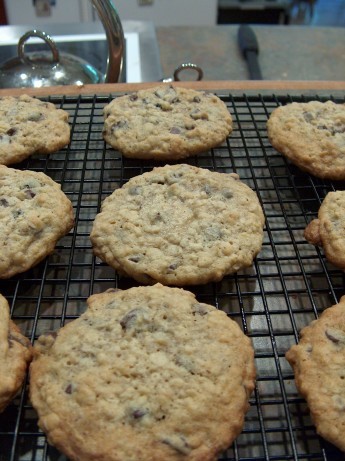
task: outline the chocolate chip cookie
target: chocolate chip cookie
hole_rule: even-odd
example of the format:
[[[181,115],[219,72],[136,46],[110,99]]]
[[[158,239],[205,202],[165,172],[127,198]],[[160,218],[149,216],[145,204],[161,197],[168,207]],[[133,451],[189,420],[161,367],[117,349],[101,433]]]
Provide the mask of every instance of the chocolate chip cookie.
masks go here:
[[[314,321],[301,331],[299,343],[291,348],[285,355],[294,370],[296,385],[300,393],[307,401],[313,421],[319,434],[324,438],[345,452],[345,321],[345,297],[342,297],[338,304],[327,309],[323,312],[319,319]]]
[[[331,101],[324,102],[314,101],[306,103],[293,103],[279,107],[272,112],[267,124],[268,135],[271,143],[275,148],[301,169],[317,177],[338,180],[345,180],[345,104],[336,104]]]
[[[329,192],[326,196],[321,205],[318,214],[318,218],[311,221],[304,231],[304,235],[307,241],[323,248],[326,258],[335,265],[345,271],[345,191],[337,191],[335,192]]]
[[[0,293],[0,412],[2,412],[15,396],[20,389],[25,378],[28,364],[32,357],[32,348],[29,340],[21,334],[19,329],[14,322],[10,319],[9,306],[5,298]]]
[[[61,190],[59,185],[43,173],[15,169],[0,165],[0,278],[8,278],[14,275],[25,271],[37,264],[48,255],[52,253],[57,242],[61,237],[68,233],[73,226],[74,220],[72,203]]]
[[[105,460],[110,461],[134,460],[147,461],[210,461],[229,446],[242,429],[245,414],[248,408],[248,397],[253,389],[255,376],[254,353],[249,338],[245,336],[237,324],[213,306],[198,302],[193,294],[182,289],[166,287],[158,284],[154,286],[137,287],[122,291],[112,290],[91,296],[87,302],[88,308],[81,317],[69,323],[56,333],[40,336],[34,347],[34,359],[30,368],[30,397],[39,417],[39,425],[47,435],[49,441],[73,461]]]
[[[22,95],[18,97],[6,97],[0,98],[0,164],[7,165],[20,162],[33,154],[48,154],[56,151],[67,145],[70,141],[70,128],[68,122],[68,113],[61,109],[56,109],[55,105],[26,95]]]
[[[105,141],[128,157],[145,159],[174,160],[183,158],[200,153],[221,144],[232,131],[232,118],[224,102],[214,94],[178,87],[162,85],[161,86],[118,97],[104,108],[105,123],[103,133]]]
[[[177,164],[158,168],[131,179],[121,188],[117,190],[103,202],[101,212],[96,216],[91,233],[94,254],[121,273],[132,277],[140,283],[149,284],[159,282],[165,285],[183,286],[221,280],[225,275],[233,273],[252,264],[262,245],[264,218],[262,210],[255,192],[239,180],[238,175],[214,172],[184,164]]]

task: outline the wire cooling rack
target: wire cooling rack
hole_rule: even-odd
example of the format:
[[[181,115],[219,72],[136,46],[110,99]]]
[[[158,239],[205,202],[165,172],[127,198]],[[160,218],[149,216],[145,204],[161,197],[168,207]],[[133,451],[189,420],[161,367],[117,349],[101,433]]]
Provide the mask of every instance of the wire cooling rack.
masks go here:
[[[284,356],[287,349],[297,341],[299,330],[344,295],[344,274],[326,261],[321,250],[307,243],[303,237],[303,231],[307,223],[316,216],[320,204],[329,190],[344,189],[344,184],[316,179],[293,166],[271,147],[266,130],[266,119],[276,106],[294,101],[324,100],[345,101],[330,97],[315,97],[237,96],[218,94],[228,106],[234,122],[234,131],[222,146],[189,159],[185,162],[224,173],[237,172],[242,180],[256,191],[266,216],[263,247],[252,267],[225,278],[221,282],[186,288],[195,293],[200,301],[212,304],[228,313],[252,340],[255,350],[257,380],[243,432],[219,460],[323,460],[336,461],[344,459],[343,454],[317,436],[305,402],[296,391],[292,371]],[[16,167],[43,172],[58,182],[73,204],[76,218],[74,229],[59,242],[54,253],[36,267],[21,275],[0,282],[0,291],[10,302],[12,318],[32,341],[45,331],[56,329],[77,317],[85,310],[85,300],[89,295],[114,287],[125,289],[136,284],[130,279],[120,277],[109,267],[93,256],[89,236],[93,220],[104,198],[132,177],[150,170],[159,163],[126,159],[103,142],[103,107],[116,95],[96,96],[50,97],[49,101],[70,112],[71,142],[67,148],[49,156],[35,156]],[[66,458],[49,445],[37,425],[37,417],[30,404],[26,387],[0,417],[0,461],[62,461]]]

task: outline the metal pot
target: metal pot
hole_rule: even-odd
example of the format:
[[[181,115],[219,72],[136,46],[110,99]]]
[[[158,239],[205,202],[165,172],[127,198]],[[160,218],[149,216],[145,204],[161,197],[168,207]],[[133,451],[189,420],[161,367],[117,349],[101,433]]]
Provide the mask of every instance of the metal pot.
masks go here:
[[[73,55],[66,53],[59,53],[55,43],[50,36],[44,32],[36,30],[31,30],[24,34],[20,39],[18,45],[18,56],[3,63],[0,68],[0,88],[27,87],[42,87],[72,84],[81,85],[89,83],[101,83],[104,79],[103,75],[95,68],[90,65],[85,61]],[[32,37],[40,37],[49,45],[50,51],[45,51],[25,53],[25,42]]]
[[[94,67],[84,60],[71,54],[59,52],[53,39],[47,33],[37,30],[32,30],[25,33],[18,42],[18,56],[0,64],[0,88],[27,87],[41,87],[73,84],[81,86],[90,83],[115,83],[119,80],[122,70],[124,43],[124,35],[121,22],[116,10],[111,0],[91,0],[99,15],[106,33],[108,48],[108,57],[106,74],[104,76]],[[32,37],[38,37],[45,41],[49,47],[51,51],[25,53],[25,44]]]

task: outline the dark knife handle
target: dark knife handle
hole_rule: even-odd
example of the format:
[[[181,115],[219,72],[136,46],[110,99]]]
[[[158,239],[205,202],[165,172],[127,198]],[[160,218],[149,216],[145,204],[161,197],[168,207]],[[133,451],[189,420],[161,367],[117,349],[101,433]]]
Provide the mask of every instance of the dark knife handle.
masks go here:
[[[262,75],[261,71],[257,57],[259,53],[259,48],[256,36],[254,32],[250,26],[243,24],[239,26],[238,33],[238,41],[239,47],[244,57],[247,61],[250,75],[250,78],[254,80],[262,80]]]

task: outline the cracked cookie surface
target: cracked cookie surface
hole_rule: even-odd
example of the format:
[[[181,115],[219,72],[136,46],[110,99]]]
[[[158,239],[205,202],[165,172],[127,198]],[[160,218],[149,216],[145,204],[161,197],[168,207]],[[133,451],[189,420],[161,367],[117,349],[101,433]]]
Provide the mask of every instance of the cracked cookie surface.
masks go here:
[[[168,285],[182,286],[221,280],[225,275],[233,273],[252,264],[262,245],[264,217],[257,195],[234,174],[219,173],[184,164],[156,168],[149,172],[132,178],[122,188],[118,189],[103,202],[101,212],[96,216],[90,236],[95,254],[119,272],[132,277],[141,283],[148,284],[158,282]]]
[[[165,160],[174,160],[184,158],[207,150],[221,144],[232,131],[232,118],[224,102],[214,94],[177,87],[169,86],[161,86],[118,97],[104,108],[104,126],[103,135],[106,142],[126,156],[135,158]]]
[[[62,191],[60,185],[43,173],[16,169],[0,165],[0,278],[8,278],[25,271],[37,264],[54,250],[57,241],[73,227],[74,219],[72,203]]]
[[[304,232],[304,236],[308,242],[323,248],[326,258],[335,265],[345,271],[345,191],[334,191],[327,194],[320,207],[318,214],[318,218],[311,221],[306,228]]]
[[[88,308],[83,315],[55,333],[41,336],[34,346],[34,359],[30,368],[30,398],[39,415],[39,426],[46,432],[49,441],[73,461],[105,460],[110,461],[136,460],[147,461],[213,461],[219,453],[229,446],[242,429],[245,414],[248,408],[248,398],[253,389],[255,376],[254,353],[250,340],[244,335],[239,326],[224,313],[209,305],[198,302],[193,294],[182,289],[158,285],[137,287],[122,291],[109,290],[103,293],[93,295],[87,300]]]
[[[68,122],[68,113],[61,109],[56,109],[55,105],[26,95],[22,95],[18,97],[4,97],[0,98],[0,164],[7,165],[19,162],[34,154],[47,154],[52,153],[66,146],[70,141],[70,128]]]
[[[29,340],[21,334],[20,330],[10,318],[9,307],[7,300],[0,294],[0,384],[0,412],[2,412],[15,396],[20,389],[24,381],[28,364],[32,357],[32,348]]]
[[[272,112],[267,123],[268,136],[272,146],[284,155],[293,163],[301,169],[317,177],[338,180],[345,180],[345,104],[337,104],[331,101],[324,102],[312,101],[307,103],[293,103],[279,107]]]
[[[342,297],[339,303],[325,310],[319,318],[301,331],[299,343],[291,347],[286,356],[294,371],[297,389],[306,400],[311,413],[312,418],[317,430],[320,435],[343,451],[345,451],[345,440],[344,436],[345,430],[345,297]]]

